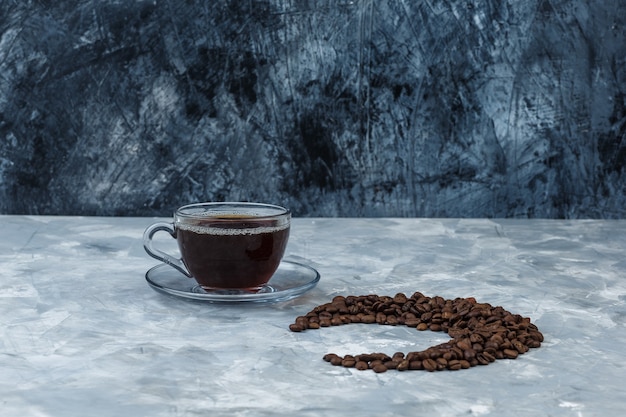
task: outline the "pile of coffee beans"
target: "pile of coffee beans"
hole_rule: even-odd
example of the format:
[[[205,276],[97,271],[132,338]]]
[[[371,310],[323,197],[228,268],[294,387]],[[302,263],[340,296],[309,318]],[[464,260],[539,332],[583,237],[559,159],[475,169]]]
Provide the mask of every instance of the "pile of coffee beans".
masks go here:
[[[288,329],[295,332],[353,323],[389,325],[403,325],[421,330],[444,331],[452,338],[445,343],[433,346],[423,351],[404,353],[398,352],[390,356],[384,353],[372,353],[340,356],[331,352],[324,356],[324,360],[336,366],[353,367],[359,370],[370,369],[378,373],[393,369],[400,371],[411,370],[423,370],[430,371],[466,369],[478,365],[486,365],[498,359],[514,359],[531,349],[540,347],[545,337],[529,319],[507,311],[501,307],[494,307],[487,303],[479,303],[473,298],[445,299],[439,296],[428,297],[417,291],[410,298],[400,292],[395,297],[374,295],[350,296],[337,296],[330,302],[316,307],[304,316],[298,316]]]

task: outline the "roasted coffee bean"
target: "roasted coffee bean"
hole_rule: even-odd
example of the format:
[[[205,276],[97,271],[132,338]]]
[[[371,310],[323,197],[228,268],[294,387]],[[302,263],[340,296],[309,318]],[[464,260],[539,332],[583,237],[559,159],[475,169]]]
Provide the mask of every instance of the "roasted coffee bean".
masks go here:
[[[495,354],[497,351],[496,349],[489,347],[488,347],[484,349],[482,353],[486,353],[492,356],[495,356]]]
[[[361,322],[367,324],[371,324],[376,322],[376,318],[375,316],[371,314],[367,314],[361,318]]]
[[[484,343],[484,339],[477,333],[472,333],[469,337],[471,343],[475,343],[480,344]]]
[[[380,312],[376,314],[376,323],[381,324],[386,324],[387,317],[384,313]]]
[[[333,314],[327,311],[323,311],[319,313],[318,317],[321,319],[328,319],[330,320],[333,316]]]
[[[339,311],[337,307],[335,305],[331,304],[325,308],[325,312],[332,315],[333,314],[338,312]]]
[[[468,361],[464,360],[459,360],[459,361],[461,365],[462,369],[468,369],[472,366],[471,365]]]
[[[432,317],[432,313],[431,312],[427,312],[423,314],[422,314],[420,318],[423,322],[428,322],[430,321]]]
[[[410,362],[406,359],[404,359],[399,363],[398,364],[396,369],[399,371],[404,371],[409,369]]]
[[[511,342],[514,348],[521,354],[522,354],[528,351],[529,349],[527,346],[520,341],[518,340],[514,340]]]
[[[426,370],[430,372],[437,370],[437,362],[433,359],[432,359],[429,358],[422,361],[422,365],[424,368]]]
[[[430,330],[434,332],[438,332],[442,331],[442,326],[439,324],[432,323],[428,326],[429,330]]]
[[[451,337],[455,339],[459,339],[463,337],[463,336],[467,336],[469,332],[467,329],[464,329],[452,327],[450,328],[449,328],[447,334]]]
[[[389,369],[383,364],[378,364],[371,368],[374,372],[379,373],[383,373],[387,371]]]
[[[356,364],[356,360],[353,358],[344,358],[341,363],[342,366],[347,367],[354,367]]]
[[[323,359],[328,362],[332,362],[330,361],[332,360],[339,357],[339,356],[333,353],[329,353],[325,355],[324,355]]]
[[[490,340],[484,343],[484,349],[486,350],[492,348],[490,349],[498,350],[499,346],[499,344],[493,341]]]
[[[488,365],[490,362],[484,355],[483,353],[479,353],[476,355],[476,359],[479,365]]]
[[[372,354],[361,354],[354,357],[359,361],[369,362],[375,359],[374,355]]]
[[[471,343],[468,338],[464,339],[462,339],[457,342],[457,347],[462,350],[467,350],[471,349]]]
[[[300,325],[296,324],[291,324],[290,323],[289,328],[292,332],[301,332],[305,329]]]
[[[405,320],[404,324],[408,327],[417,327],[421,322],[421,320],[417,318],[411,318],[409,319],[405,319]]]
[[[476,352],[472,349],[471,348],[463,351],[463,356],[465,360],[472,361],[470,360],[476,357]]]
[[[379,365],[383,365],[384,367],[384,362],[381,360],[377,359],[369,362],[369,366],[371,370],[372,369],[377,366]]]
[[[361,370],[372,369],[378,372],[384,372],[388,369],[406,370],[425,369],[430,371],[446,369],[455,370],[488,364],[498,359],[513,359],[533,348],[538,348],[544,340],[543,335],[529,318],[509,312],[499,306],[494,307],[487,303],[479,303],[473,298],[457,298],[452,300],[437,296],[427,297],[416,291],[410,298],[400,292],[393,297],[372,294],[359,296],[335,296],[331,302],[317,306],[304,315],[298,316],[288,328],[294,332],[302,332],[311,329],[355,323],[394,325],[403,325],[421,330],[444,331],[451,337],[450,341],[419,352],[410,352],[405,355],[398,351],[391,358],[383,353],[363,354],[356,357],[349,355],[342,357],[335,354],[325,354],[324,360],[334,365],[341,365]]]
[[[342,357],[335,355],[337,356],[332,357],[329,362],[333,365],[337,366],[342,365],[343,359],[344,358],[340,358]]]
[[[343,324],[343,321],[338,317],[333,317],[330,322],[332,326],[337,326]]]
[[[505,349],[501,352],[503,353],[505,358],[510,359],[515,359],[518,357],[519,353],[517,350],[509,349]]]

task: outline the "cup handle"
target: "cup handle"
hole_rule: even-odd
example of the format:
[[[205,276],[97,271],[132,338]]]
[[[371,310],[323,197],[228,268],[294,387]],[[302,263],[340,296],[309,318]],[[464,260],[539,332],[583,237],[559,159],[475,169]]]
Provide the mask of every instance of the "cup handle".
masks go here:
[[[151,225],[144,231],[143,238],[143,245],[145,250],[150,256],[167,264],[178,270],[186,276],[192,278],[191,274],[187,270],[181,258],[176,258],[154,247],[152,238],[156,232],[163,231],[167,231],[173,238],[177,238],[174,230],[173,223],[158,222]]]

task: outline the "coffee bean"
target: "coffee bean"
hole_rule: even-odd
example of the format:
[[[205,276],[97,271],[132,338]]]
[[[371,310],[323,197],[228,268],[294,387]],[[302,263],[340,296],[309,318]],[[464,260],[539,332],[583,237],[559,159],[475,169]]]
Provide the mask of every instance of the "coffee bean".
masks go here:
[[[369,364],[370,369],[372,369],[376,366],[380,365],[384,365],[383,361],[378,359],[372,361],[370,361]]]
[[[471,297],[467,298],[445,299],[439,296],[427,297],[417,291],[410,298],[400,292],[393,297],[372,294],[359,296],[335,296],[331,302],[317,306],[304,315],[298,316],[289,327],[290,331],[297,332],[353,323],[404,325],[422,331],[426,330],[446,332],[451,338],[449,342],[434,346],[423,351],[406,353],[397,352],[391,357],[383,353],[362,354],[355,357],[348,355],[341,357],[335,354],[324,355],[324,360],[332,364],[355,368],[360,370],[371,369],[380,373],[392,368],[400,371],[423,369],[430,371],[446,369],[453,370],[465,369],[479,365],[486,365],[499,359],[514,359],[531,349],[540,347],[544,339],[543,335],[529,318],[509,312],[499,306],[494,307],[487,303],[479,303]]]
[[[479,353],[476,355],[476,359],[479,365],[488,365],[490,362],[484,355],[483,353]]]
[[[513,347],[520,353],[522,354],[528,351],[528,347],[524,344],[518,340],[513,340],[512,343]]]
[[[469,338],[465,339],[462,339],[457,342],[457,347],[462,350],[467,350],[471,349],[471,343],[469,340]]]
[[[383,364],[378,364],[371,368],[375,373],[383,373],[387,371],[389,369]]]
[[[376,314],[376,323],[381,324],[381,325],[386,323],[387,317],[384,313],[380,312]]]
[[[322,327],[330,327],[331,325],[331,320],[326,318],[320,318],[319,325]]]
[[[356,360],[353,358],[344,358],[341,363],[342,366],[347,367],[354,367],[356,364]]]
[[[333,356],[330,360],[329,362],[333,365],[337,366],[342,365],[343,360],[344,359],[339,356]]]
[[[469,361],[474,358],[476,357],[476,352],[472,349],[471,348],[463,351],[463,358]]]
[[[434,332],[439,332],[442,330],[442,326],[439,324],[432,323],[428,326],[429,330],[430,330]]]
[[[451,350],[446,352],[445,352],[442,357],[447,360],[449,361],[451,360],[455,360],[457,357],[457,353]]]
[[[510,359],[515,359],[518,357],[519,353],[517,350],[509,349],[505,349],[501,352],[503,353],[505,358]]]
[[[424,369],[430,372],[437,370],[437,362],[433,359],[432,359],[429,358],[422,361],[422,366],[423,364]]]
[[[417,327],[421,322],[421,320],[417,318],[413,318],[409,319],[406,319],[404,323],[407,327]]]
[[[367,315],[366,315],[361,318],[361,322],[367,324],[371,324],[376,322],[376,317],[373,315],[369,314]]]
[[[327,311],[323,311],[319,313],[318,317],[321,319],[332,319],[333,315],[333,314]]]
[[[541,342],[540,342],[536,340],[531,340],[529,341],[528,342],[528,347],[531,348],[539,348],[541,346]]]
[[[448,366],[448,362],[445,358],[441,357],[436,359],[437,367],[438,370],[444,369]]]
[[[491,353],[487,351],[483,351],[480,355],[486,359],[489,361],[487,362],[493,362],[496,360],[495,356]]]
[[[396,369],[399,371],[404,371],[409,369],[410,362],[406,359],[404,359],[398,364]]]
[[[477,333],[472,333],[469,337],[471,343],[475,343],[480,344],[484,343],[484,339]]]
[[[491,340],[490,340],[484,343],[484,350],[492,348],[490,349],[498,350],[499,346],[499,344]]]
[[[296,324],[291,324],[290,323],[289,328],[292,332],[301,332],[305,329],[300,325]]]
[[[468,361],[464,360],[459,360],[462,369],[468,369],[472,366],[471,365]]]
[[[333,353],[329,353],[325,355],[324,354],[323,360],[329,362],[333,359],[338,357],[339,356]]]

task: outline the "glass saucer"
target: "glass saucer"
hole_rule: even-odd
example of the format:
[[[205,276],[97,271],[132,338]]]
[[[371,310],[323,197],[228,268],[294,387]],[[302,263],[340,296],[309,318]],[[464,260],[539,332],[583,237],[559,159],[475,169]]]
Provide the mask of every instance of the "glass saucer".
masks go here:
[[[314,288],[320,279],[320,274],[312,267],[296,262],[283,260],[266,286],[256,293],[252,293],[240,291],[206,291],[193,279],[187,277],[170,266],[161,264],[148,270],[145,277],[148,283],[153,289],[166,294],[194,300],[223,303],[269,303],[286,301],[297,297]]]

